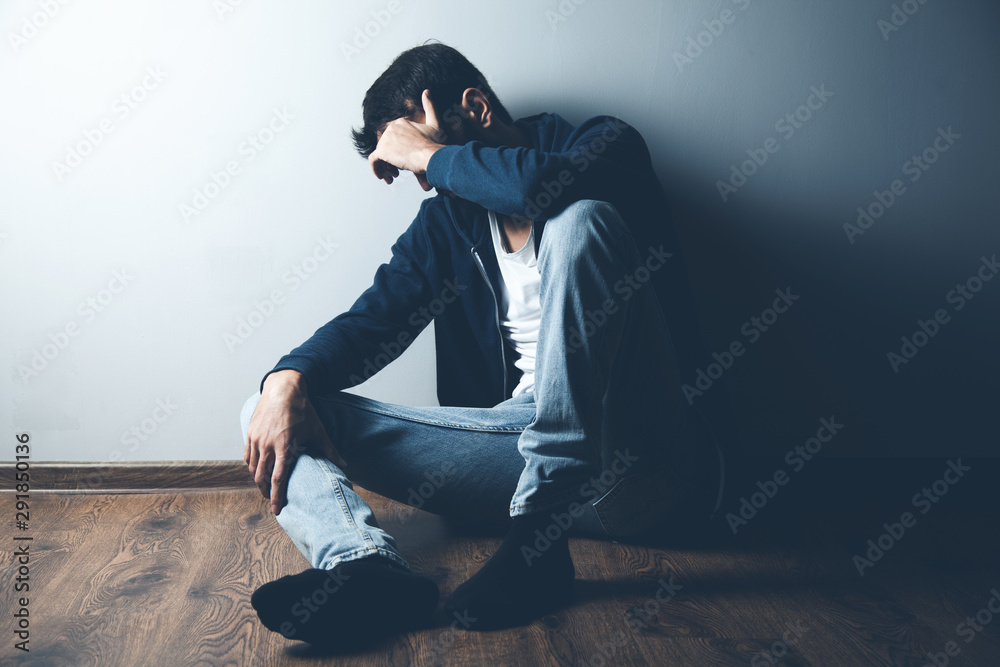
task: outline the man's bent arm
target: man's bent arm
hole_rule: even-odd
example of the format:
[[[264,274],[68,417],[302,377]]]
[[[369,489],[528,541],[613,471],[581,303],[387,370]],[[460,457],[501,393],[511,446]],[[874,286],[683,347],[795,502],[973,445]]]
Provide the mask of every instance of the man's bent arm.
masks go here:
[[[644,181],[652,167],[647,147],[637,131],[622,121],[609,116],[602,116],[588,120],[575,130],[559,151],[548,152],[532,148],[490,147],[478,141],[441,147],[431,156],[427,169],[427,179],[434,186],[453,192],[458,196],[500,213],[538,220],[548,219],[570,204],[581,199],[613,200],[637,181]]]
[[[386,365],[385,358],[394,359],[406,349],[429,322],[412,316],[432,299],[430,277],[433,273],[433,256],[424,223],[426,200],[418,216],[392,247],[392,259],[377,270],[373,283],[355,302],[351,308],[321,327],[307,341],[284,356],[262,381],[261,388],[270,374],[282,370],[296,370],[303,375],[310,393],[335,391],[361,383]]]

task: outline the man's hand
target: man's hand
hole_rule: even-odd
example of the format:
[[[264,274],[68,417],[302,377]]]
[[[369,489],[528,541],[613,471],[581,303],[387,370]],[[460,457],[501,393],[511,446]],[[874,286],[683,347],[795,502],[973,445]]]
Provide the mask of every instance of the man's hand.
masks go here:
[[[304,380],[298,371],[286,370],[270,374],[262,387],[262,392],[248,428],[244,459],[263,497],[271,499],[271,509],[276,516],[285,504],[287,484],[296,458],[302,446],[312,445],[343,469],[346,465],[337,452],[308,397]]]
[[[421,99],[424,115],[423,123],[414,122],[406,118],[399,118],[388,123],[378,140],[376,150],[368,157],[374,175],[389,184],[399,175],[400,170],[410,171],[419,176],[425,174],[430,158],[436,150],[443,146],[443,134],[440,130],[438,119],[430,98],[429,90],[424,90]]]

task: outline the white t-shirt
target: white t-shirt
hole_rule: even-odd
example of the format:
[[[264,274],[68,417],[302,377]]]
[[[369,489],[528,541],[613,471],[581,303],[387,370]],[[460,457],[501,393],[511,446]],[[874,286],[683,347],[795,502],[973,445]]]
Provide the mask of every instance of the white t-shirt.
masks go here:
[[[516,252],[508,253],[504,248],[499,221],[494,211],[488,211],[494,246],[502,278],[501,293],[500,327],[507,347],[517,355],[515,366],[522,371],[522,377],[513,392],[513,397],[533,390],[536,349],[541,313],[539,301],[540,278],[534,244],[533,225],[525,245]]]

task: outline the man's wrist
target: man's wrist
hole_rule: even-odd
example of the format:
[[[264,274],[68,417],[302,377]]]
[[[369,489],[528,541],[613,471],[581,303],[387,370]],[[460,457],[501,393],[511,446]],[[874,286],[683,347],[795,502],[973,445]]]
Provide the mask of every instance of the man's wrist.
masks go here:
[[[441,144],[435,144],[423,150],[423,153],[421,159],[421,163],[423,167],[423,172],[426,173],[429,165],[430,160],[438,150],[445,146]]]
[[[303,393],[307,393],[305,376],[299,371],[292,369],[283,369],[270,373],[265,379],[263,385],[263,389],[270,391],[298,391]]]

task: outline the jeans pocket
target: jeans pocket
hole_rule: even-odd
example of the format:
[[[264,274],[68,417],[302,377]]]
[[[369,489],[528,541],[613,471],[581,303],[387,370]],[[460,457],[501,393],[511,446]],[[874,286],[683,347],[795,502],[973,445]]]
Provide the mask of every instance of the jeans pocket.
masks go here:
[[[693,485],[683,483],[670,468],[664,467],[653,471],[645,471],[629,475],[621,479],[603,496],[594,502],[594,509],[605,531],[611,537],[626,537],[640,534],[654,525],[665,516],[693,489]]]

